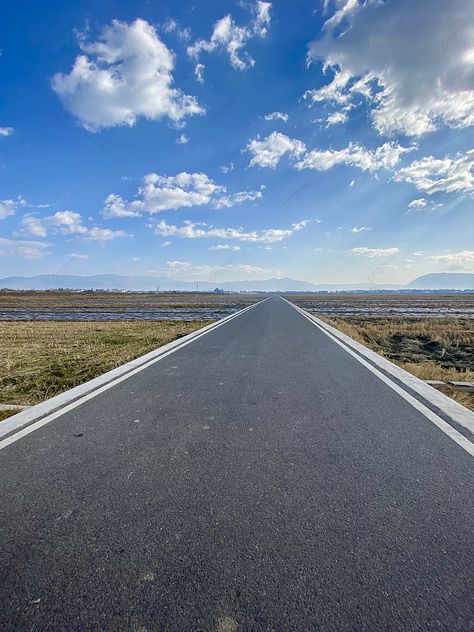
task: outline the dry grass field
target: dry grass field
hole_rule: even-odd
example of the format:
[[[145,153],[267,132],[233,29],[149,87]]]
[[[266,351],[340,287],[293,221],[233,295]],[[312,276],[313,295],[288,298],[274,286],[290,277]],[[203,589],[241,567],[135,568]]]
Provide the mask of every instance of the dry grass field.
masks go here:
[[[334,318],[322,317],[323,320],[423,380],[460,381],[474,381],[474,321],[469,319],[447,318],[366,318],[362,317]],[[447,386],[440,389],[444,392],[466,406],[474,410],[474,394]]]
[[[171,341],[182,335],[190,333],[210,322],[163,321],[155,322],[146,321],[78,322],[16,321],[0,321],[0,404],[32,405],[82,383]],[[0,411],[0,420],[14,413],[8,411]]]

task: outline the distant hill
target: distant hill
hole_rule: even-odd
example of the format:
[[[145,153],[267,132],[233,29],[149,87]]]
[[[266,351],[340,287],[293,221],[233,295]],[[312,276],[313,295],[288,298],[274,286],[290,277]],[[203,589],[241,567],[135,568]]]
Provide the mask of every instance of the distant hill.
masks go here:
[[[407,285],[406,287],[410,289],[456,289],[460,290],[467,289],[474,289],[474,274],[464,273],[431,273],[416,278]]]
[[[246,291],[281,292],[354,290],[397,289],[404,286],[389,285],[377,286],[369,283],[351,284],[313,284],[309,282],[287,278],[274,278],[263,280],[249,280],[222,282],[208,281],[184,281],[174,280],[167,277],[131,276],[108,274],[88,276],[47,274],[28,277],[16,276],[0,279],[0,288],[24,290],[45,290],[60,289],[83,290],[91,289],[98,290],[108,290],[115,289],[132,291],[137,290],[148,291],[165,290],[194,291],[198,288],[202,291],[213,291],[216,287],[229,291]]]
[[[154,291],[158,289],[162,291],[176,290],[181,291],[213,291],[216,287],[227,291],[266,292],[296,292],[373,291],[384,290],[395,291],[399,290],[412,291],[419,289],[435,290],[440,289],[474,289],[474,274],[440,273],[421,276],[406,285],[358,283],[348,284],[316,284],[290,278],[274,278],[262,280],[248,280],[221,282],[211,281],[183,281],[171,279],[167,277],[137,276],[129,276],[113,274],[105,274],[89,276],[48,274],[29,277],[15,276],[0,279],[0,288],[23,290],[51,290],[58,289],[85,290],[89,289],[98,290]]]

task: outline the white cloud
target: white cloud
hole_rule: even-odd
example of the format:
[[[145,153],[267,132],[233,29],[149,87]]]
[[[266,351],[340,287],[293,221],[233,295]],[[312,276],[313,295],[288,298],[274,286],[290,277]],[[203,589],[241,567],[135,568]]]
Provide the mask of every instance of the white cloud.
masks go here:
[[[402,181],[411,183],[419,190],[429,195],[438,192],[449,192],[474,193],[474,148],[463,154],[459,153],[453,158],[436,159],[432,156],[425,157],[412,163],[397,172],[393,179],[397,181]]]
[[[56,212],[53,216],[48,218],[49,223],[61,234],[85,234],[88,230],[82,223],[82,216],[77,212],[69,210],[65,211]]]
[[[268,167],[275,168],[283,156],[287,154],[291,157],[297,157],[304,153],[306,149],[305,145],[302,141],[290,138],[284,134],[275,131],[263,139],[258,137],[250,141],[246,149],[252,155],[250,166]]]
[[[291,228],[287,229],[276,229],[272,228],[259,231],[245,231],[241,228],[218,228],[202,223],[195,223],[188,220],[184,222],[182,226],[169,225],[164,219],[155,225],[154,231],[156,234],[165,237],[169,237],[173,236],[190,239],[211,238],[235,240],[237,241],[259,243],[272,243],[281,241],[306,227],[308,220],[304,220],[300,222],[292,224]]]
[[[48,251],[50,244],[44,242],[20,240],[14,240],[0,237],[0,256],[19,256],[28,259],[38,259],[50,253]]]
[[[188,261],[175,260],[166,262],[165,274],[169,277],[184,280],[201,280],[205,281],[214,280],[215,283],[218,276],[220,281],[232,278],[235,280],[243,275],[247,278],[260,278],[265,275],[273,274],[271,270],[249,264],[238,264],[234,265],[230,264],[221,266],[201,265],[194,264]]]
[[[93,228],[87,230],[84,239],[88,240],[101,241],[109,241],[118,238],[127,236],[124,230],[113,230],[106,228],[93,227]]]
[[[357,256],[366,256],[370,258],[383,257],[392,256],[400,252],[399,248],[375,248],[360,247],[351,249],[351,253]]]
[[[140,203],[136,201],[130,203],[124,200],[121,196],[114,194],[109,194],[105,200],[102,212],[103,217],[108,218],[137,217],[141,215]]]
[[[340,0],[336,3],[339,8],[335,12],[332,17],[327,20],[326,21],[323,26],[324,29],[329,29],[334,28],[342,22],[342,21],[350,16],[350,14],[354,13],[358,10],[360,6],[358,0]]]
[[[147,174],[143,179],[143,185],[139,188],[135,199],[130,202],[115,194],[111,194],[106,198],[102,213],[105,218],[138,216],[147,213],[153,214],[168,210],[173,210],[209,204],[216,208],[229,207],[237,205],[249,200],[254,200],[262,197],[262,191],[244,191],[228,194],[225,186],[218,185],[204,173],[192,173],[182,172],[174,176],[162,176],[155,173]]]
[[[0,137],[7,137],[13,134],[14,132],[14,128],[10,127],[0,127]]]
[[[188,41],[191,37],[191,31],[189,27],[183,28],[179,25],[181,24],[174,19],[169,18],[163,26],[163,31],[166,33],[175,33],[180,40]]]
[[[237,245],[222,244],[218,244],[220,245],[213,246],[208,249],[211,251],[240,251],[241,247]]]
[[[138,19],[130,24],[114,20],[102,32],[97,42],[86,42],[83,37],[79,43],[83,54],[77,56],[70,74],[56,73],[52,80],[52,87],[61,100],[64,106],[88,131],[97,131],[102,128],[123,125],[133,126],[139,116],[153,121],[166,117],[177,123],[187,116],[204,112],[194,97],[184,94],[173,86],[174,55],[159,38],[154,28],[146,20]]]
[[[164,247],[168,247],[173,244],[172,243],[171,241],[166,241],[161,244],[161,247],[166,248]]]
[[[220,171],[225,174],[227,174],[234,170],[234,163],[232,162],[231,161],[229,165],[224,165],[220,167]]]
[[[72,253],[68,255],[70,257],[68,258],[79,260],[88,260],[88,256],[83,254],[77,253]]]
[[[26,206],[27,204],[26,200],[21,196],[19,196],[15,199],[10,199],[0,200],[0,220],[8,217],[14,215],[17,209],[22,206]]]
[[[201,84],[205,83],[204,82],[204,75],[205,65],[201,63],[197,63],[195,67],[195,68],[194,72],[196,80]]]
[[[102,228],[95,226],[91,228],[84,226],[82,217],[78,212],[70,210],[56,212],[54,215],[41,219],[34,216],[25,216],[22,221],[23,228],[17,234],[41,237],[46,237],[49,229],[58,234],[65,235],[74,235],[79,236],[86,240],[101,241],[109,241],[116,238],[126,236],[126,233],[122,230],[113,230],[106,228]]]
[[[231,65],[238,70],[246,70],[254,65],[255,61],[245,49],[249,40],[255,37],[265,38],[270,21],[270,13],[271,3],[267,2],[257,1],[253,9],[254,17],[249,25],[243,27],[236,25],[230,13],[215,23],[210,40],[200,39],[186,49],[188,54],[194,60],[198,61],[202,52],[211,53],[218,49],[223,49],[228,53]],[[196,68],[196,76],[202,78],[202,70],[200,76]]]
[[[334,125],[345,123],[348,119],[347,109],[342,110],[333,112],[327,116],[326,122],[328,127]]]
[[[223,208],[229,208],[240,204],[246,201],[253,201],[257,199],[262,198],[263,195],[261,189],[256,191],[243,191],[237,192],[233,194],[223,196],[219,198],[213,202],[213,207],[218,209]]]
[[[189,138],[184,134],[180,134],[182,135],[178,136],[175,142],[178,144],[186,144],[189,142]]]
[[[413,150],[414,147],[407,148],[401,146],[395,142],[387,142],[380,146],[374,150],[370,150],[357,143],[351,143],[343,149],[339,150],[327,149],[329,150],[321,150],[317,149],[309,152],[295,164],[296,168],[300,170],[306,168],[314,169],[322,171],[328,170],[337,165],[343,165],[356,167],[364,171],[375,171],[379,169],[393,169],[398,163],[402,155]]]
[[[287,122],[290,116],[286,113],[284,113],[277,111],[265,115],[264,118],[267,121],[281,120],[285,122]]]
[[[23,235],[39,237],[42,238],[47,236],[47,230],[44,224],[41,219],[32,215],[28,215],[22,218],[22,229],[17,233]]]
[[[371,227],[365,226],[361,226],[359,227],[355,226],[349,230],[351,231],[350,232],[355,234],[363,232],[371,231],[374,229]]]
[[[415,199],[411,201],[408,205],[408,209],[411,210],[417,210],[425,207],[427,203],[426,199],[424,198],[418,198],[420,199]]]
[[[444,269],[462,271],[474,271],[474,251],[463,250],[463,251],[440,255],[433,255],[425,257],[426,262],[430,264],[441,265]]]
[[[346,103],[357,98],[357,93],[368,99],[373,125],[382,134],[403,133],[410,136],[418,136],[446,125],[459,129],[474,124],[474,69],[472,47],[474,31],[474,17],[471,0],[430,0],[428,11],[425,3],[402,0],[390,2],[345,0],[336,2],[336,12],[325,22],[325,34],[309,46],[309,60],[323,60],[325,67],[335,71],[334,79],[321,89],[306,94],[314,101],[332,101],[336,103]],[[343,21],[346,26],[341,34],[339,26]]]

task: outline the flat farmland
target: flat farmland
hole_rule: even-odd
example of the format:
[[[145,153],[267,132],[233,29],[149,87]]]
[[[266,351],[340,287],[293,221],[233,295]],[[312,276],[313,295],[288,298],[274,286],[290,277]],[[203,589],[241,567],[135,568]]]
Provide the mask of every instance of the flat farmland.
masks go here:
[[[230,314],[262,299],[261,295],[253,294],[175,293],[171,292],[153,293],[38,291],[2,291],[0,295],[0,320],[104,321],[165,320],[205,320],[212,321]]]

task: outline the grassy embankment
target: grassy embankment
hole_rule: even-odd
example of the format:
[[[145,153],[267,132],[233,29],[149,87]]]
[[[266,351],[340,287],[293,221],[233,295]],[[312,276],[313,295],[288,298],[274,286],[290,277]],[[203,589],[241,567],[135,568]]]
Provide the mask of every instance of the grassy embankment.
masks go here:
[[[142,321],[85,322],[9,321],[0,321],[0,404],[33,405],[82,383],[152,350],[210,323],[210,321],[160,321],[156,322]],[[11,415],[16,411],[0,411],[0,421]]]
[[[472,320],[455,318],[383,318],[343,317],[327,318],[323,320],[423,380],[462,381],[474,381],[474,324]],[[474,393],[446,386],[439,389],[465,406],[474,410]]]

